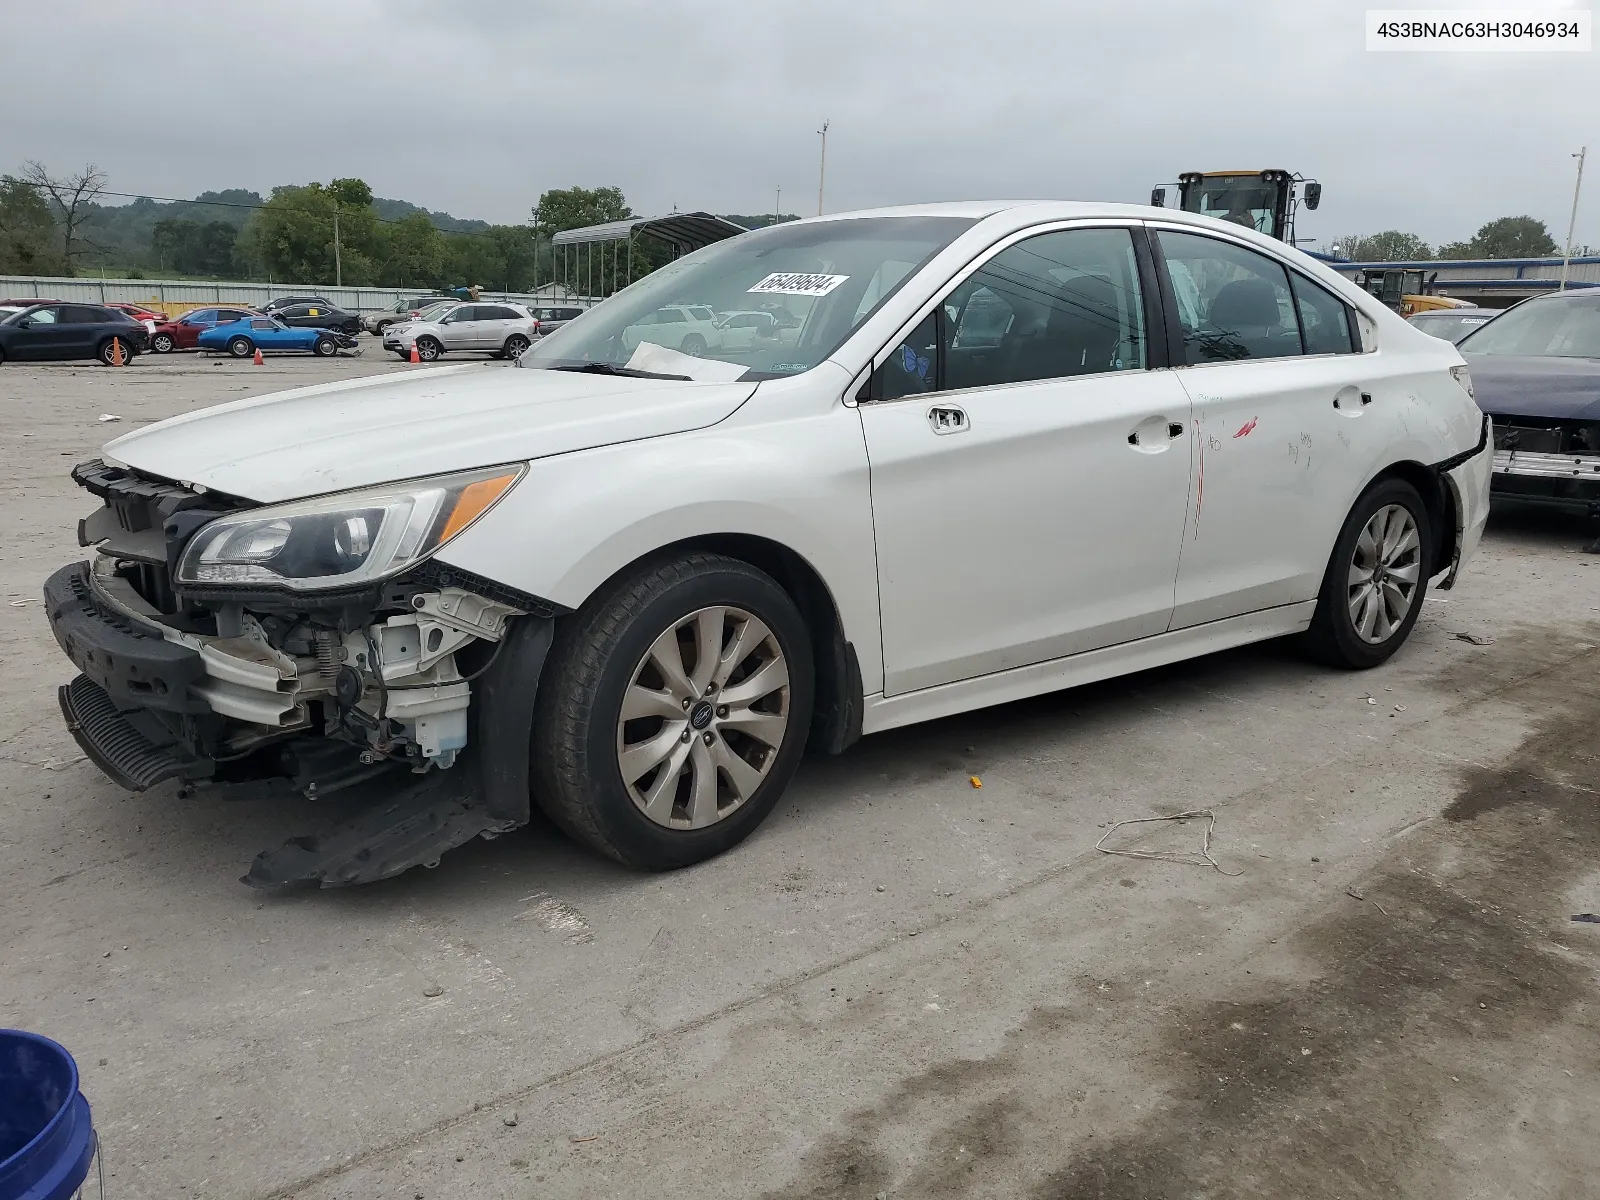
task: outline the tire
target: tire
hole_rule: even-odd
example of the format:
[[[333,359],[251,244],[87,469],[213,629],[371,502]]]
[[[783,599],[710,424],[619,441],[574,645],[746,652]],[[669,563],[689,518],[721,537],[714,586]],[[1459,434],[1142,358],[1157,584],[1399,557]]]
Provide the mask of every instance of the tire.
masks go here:
[[[1356,501],[1335,543],[1310,627],[1303,636],[1307,651],[1320,662],[1346,669],[1365,669],[1379,665],[1392,656],[1407,639],[1421,611],[1433,565],[1430,560],[1433,534],[1429,513],[1415,487],[1401,479],[1391,478],[1377,481]]]
[[[155,353],[166,354],[175,351],[175,342],[170,334],[158,333],[151,340],[151,350]]]
[[[337,351],[338,347],[337,342],[331,337],[324,336],[316,339],[312,347],[314,355],[321,357],[333,356]]]
[[[513,334],[506,339],[502,351],[504,357],[515,360],[532,344],[528,338],[520,334]]]
[[[444,352],[441,344],[435,339],[431,337],[423,337],[416,340],[416,346],[419,359],[424,362],[432,362],[440,358]]]
[[[715,856],[742,841],[765,819],[792,778],[808,735],[815,688],[810,634],[792,600],[771,577],[744,562],[719,555],[698,553],[648,563],[604,589],[559,628],[539,686],[533,725],[533,793],[545,815],[576,840],[626,865],[655,871],[679,868]],[[723,653],[743,644],[746,652],[707,671],[711,681],[702,691],[698,644],[720,632]],[[718,695],[733,696],[743,684],[751,687],[736,704],[716,706]],[[637,716],[622,721],[624,699],[631,694]],[[656,663],[674,662],[680,687]]]
[[[120,365],[116,362],[117,348],[120,344],[122,360],[121,365],[128,365],[132,360],[136,352],[126,338],[111,337],[106,339],[97,346],[96,357],[104,364],[110,366]]]
[[[697,334],[691,334],[686,337],[681,344],[681,349],[683,353],[693,356],[698,357],[704,354],[706,350],[706,343],[704,338]]]
[[[4,365],[6,359],[6,355],[3,347],[0,347],[0,365]]]
[[[236,358],[250,357],[254,352],[254,346],[250,339],[243,336],[232,338],[228,343],[227,348],[229,353]]]

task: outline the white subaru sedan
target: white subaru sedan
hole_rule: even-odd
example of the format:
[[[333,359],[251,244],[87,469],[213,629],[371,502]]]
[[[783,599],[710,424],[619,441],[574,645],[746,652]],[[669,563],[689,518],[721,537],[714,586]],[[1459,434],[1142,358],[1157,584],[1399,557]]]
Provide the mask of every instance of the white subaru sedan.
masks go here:
[[[262,887],[353,884],[433,862],[453,846],[525,824],[535,804],[582,844],[637,868],[672,869],[730,849],[771,813],[806,748],[837,755],[862,735],[1289,634],[1334,667],[1374,668],[1412,632],[1428,586],[1449,587],[1478,542],[1487,507],[1491,437],[1460,356],[1307,256],[1240,227],[1163,209],[1068,203],[971,203],[864,212],[777,225],[709,246],[658,270],[524,352],[515,368],[466,365],[324,385],[200,410],[123,436],[73,475],[102,505],[79,526],[89,560],[61,568],[45,586],[53,630],[81,673],[60,691],[63,714],[86,753],[123,787],[280,782],[339,803],[344,822],[258,855],[247,880]],[[794,336],[692,348],[650,340],[655,314],[692,307],[784,312]]]

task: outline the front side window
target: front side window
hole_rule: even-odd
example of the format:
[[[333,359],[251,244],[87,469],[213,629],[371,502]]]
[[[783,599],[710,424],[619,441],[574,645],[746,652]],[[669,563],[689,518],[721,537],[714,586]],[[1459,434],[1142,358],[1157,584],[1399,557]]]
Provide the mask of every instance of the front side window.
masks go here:
[[[250,327],[255,330],[270,330],[278,328],[277,322],[269,319],[255,319],[250,322]]]
[[[218,319],[218,310],[198,310],[188,314],[182,319],[183,323],[191,325],[207,325],[216,323]]]
[[[44,308],[33,311],[26,318],[32,325],[55,325],[58,320],[58,314],[56,308]]]
[[[874,382],[873,399],[889,399],[921,391],[996,386],[1144,368],[1148,360],[1145,315],[1132,236],[1127,229],[1075,229],[1037,235],[1006,248],[956,286],[910,336],[892,352]]]
[[[670,323],[678,326],[662,344],[676,349],[683,340],[686,307],[725,312],[762,308],[769,302],[781,303],[795,318],[790,334],[782,339],[730,339],[728,346],[709,336],[700,356],[743,365],[746,379],[776,378],[809,370],[828,358],[915,271],[976,222],[972,218],[937,216],[886,216],[833,219],[771,226],[732,237],[673,261],[587,311],[582,319],[556,329],[518,360],[519,367],[538,369],[591,369],[594,364],[625,368],[636,347],[653,342],[647,317],[674,308]]]
[[[1185,360],[1188,365],[1299,355],[1303,352],[1296,311],[1286,269],[1273,259],[1230,242],[1204,236],[1163,230],[1158,235],[1182,330]]]

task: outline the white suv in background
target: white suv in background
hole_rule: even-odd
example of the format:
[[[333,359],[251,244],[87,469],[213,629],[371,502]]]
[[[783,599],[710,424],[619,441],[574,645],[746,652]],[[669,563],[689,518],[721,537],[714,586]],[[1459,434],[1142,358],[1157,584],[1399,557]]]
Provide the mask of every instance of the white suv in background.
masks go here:
[[[435,361],[446,352],[461,351],[485,352],[496,358],[507,357],[515,359],[529,346],[537,334],[538,322],[525,306],[510,303],[477,301],[461,303],[434,311],[427,319],[389,327],[383,334],[383,348],[407,359],[414,344],[420,359],[425,362]]]
[[[630,352],[647,342],[698,357],[721,346],[721,336],[714,310],[709,305],[679,304],[664,306],[641,317],[622,331],[622,346]]]

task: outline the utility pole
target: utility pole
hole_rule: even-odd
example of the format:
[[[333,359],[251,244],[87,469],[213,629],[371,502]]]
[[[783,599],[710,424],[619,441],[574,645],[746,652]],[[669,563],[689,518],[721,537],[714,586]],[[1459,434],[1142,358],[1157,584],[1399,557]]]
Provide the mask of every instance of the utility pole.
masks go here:
[[[1565,252],[1559,288],[1560,292],[1566,290],[1571,257],[1577,212],[1587,146],[1580,148],[1580,152],[1572,157],[1578,158],[1578,166],[1574,192],[1574,196],[1565,248]]]
[[[821,128],[818,132],[821,138],[821,149],[819,165],[818,216],[822,215],[823,211],[824,186],[825,180],[826,138],[830,122],[825,119]]]
[[[337,203],[333,215],[333,227],[336,270],[336,286],[342,286],[342,272]]]
[[[776,190],[774,213],[772,222],[775,226],[779,222],[779,218],[781,211],[781,185],[779,185]]]

